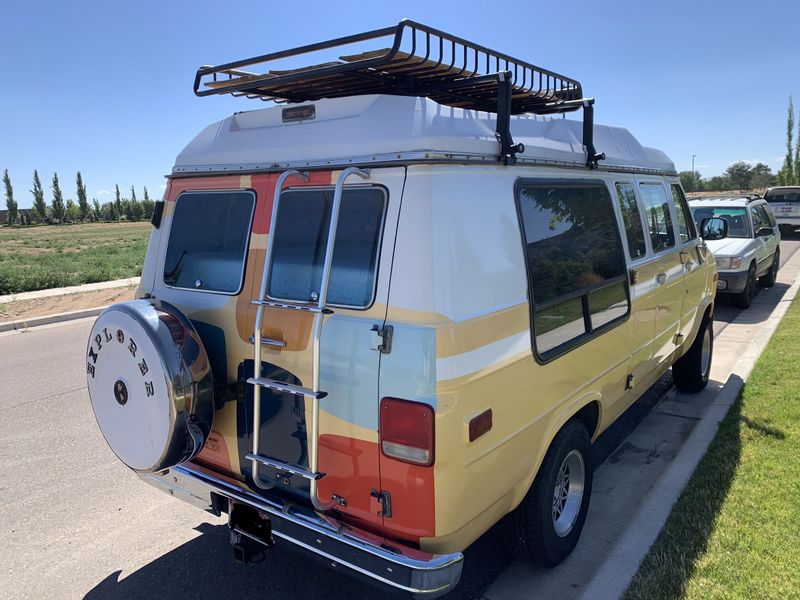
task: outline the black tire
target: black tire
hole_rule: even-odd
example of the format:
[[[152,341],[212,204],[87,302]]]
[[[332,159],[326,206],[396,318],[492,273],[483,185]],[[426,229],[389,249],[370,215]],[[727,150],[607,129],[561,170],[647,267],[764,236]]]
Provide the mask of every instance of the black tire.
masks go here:
[[[690,348],[672,367],[674,385],[682,392],[695,393],[705,388],[708,383],[713,356],[713,322],[706,313],[702,321],[696,337]],[[704,358],[703,348],[707,344],[707,353]],[[707,342],[705,336],[708,336]]]
[[[591,440],[584,425],[576,419],[567,423],[556,436],[549,449],[530,489],[518,507],[507,516],[505,531],[506,542],[515,557],[525,559],[546,567],[554,567],[565,559],[576,546],[586,519],[592,488]],[[583,488],[581,498],[573,500],[573,507],[580,505],[574,518],[560,523],[563,528],[567,522],[571,522],[568,530],[557,533],[554,519],[556,483],[563,465],[569,455],[569,460],[573,465],[577,459],[574,451],[581,457],[583,468]],[[567,514],[566,505],[563,505],[563,514]],[[573,484],[573,490],[578,488]]]
[[[744,290],[740,293],[732,296],[732,301],[733,305],[739,308],[745,309],[749,307],[756,292],[757,280],[755,263],[752,263],[749,267],[747,281]]]
[[[777,249],[773,256],[773,261],[769,271],[759,279],[760,286],[767,288],[773,287],[776,281],[780,263],[780,253]]]

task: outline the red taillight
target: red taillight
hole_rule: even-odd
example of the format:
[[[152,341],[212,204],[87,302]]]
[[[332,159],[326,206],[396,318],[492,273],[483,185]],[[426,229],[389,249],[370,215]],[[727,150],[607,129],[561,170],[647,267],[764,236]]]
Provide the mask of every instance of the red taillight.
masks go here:
[[[392,398],[385,398],[381,401],[380,410],[380,439],[382,452],[385,456],[398,460],[418,465],[429,466],[434,463],[434,411],[429,405],[425,404]]]

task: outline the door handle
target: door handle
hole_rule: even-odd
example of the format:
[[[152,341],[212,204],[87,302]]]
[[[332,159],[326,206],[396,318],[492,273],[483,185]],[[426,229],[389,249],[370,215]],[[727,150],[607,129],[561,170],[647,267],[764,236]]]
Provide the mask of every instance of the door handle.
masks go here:
[[[659,285],[663,285],[666,283],[666,279],[667,277],[665,272],[661,272],[663,273],[658,273],[656,277],[656,281]]]

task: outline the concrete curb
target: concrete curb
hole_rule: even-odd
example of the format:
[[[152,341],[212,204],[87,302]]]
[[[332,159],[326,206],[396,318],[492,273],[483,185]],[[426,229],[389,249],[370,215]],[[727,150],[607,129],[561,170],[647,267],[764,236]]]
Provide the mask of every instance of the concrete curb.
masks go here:
[[[32,291],[15,294],[4,295],[0,296],[0,304],[44,298],[65,295],[109,289],[137,286],[141,280],[139,276],[130,278],[66,287]]]
[[[89,309],[85,309],[32,318],[0,323],[0,333],[18,330],[23,330],[39,326],[91,317],[99,315],[106,307],[104,306]]]
[[[737,362],[723,387],[703,418],[696,426],[671,464],[650,492],[611,553],[580,595],[581,600],[592,600],[600,598],[620,598],[637,572],[642,561],[660,533],[676,502],[716,434],[720,424],[739,395],[756,362],[771,338],[800,288],[799,276],[780,299]]]

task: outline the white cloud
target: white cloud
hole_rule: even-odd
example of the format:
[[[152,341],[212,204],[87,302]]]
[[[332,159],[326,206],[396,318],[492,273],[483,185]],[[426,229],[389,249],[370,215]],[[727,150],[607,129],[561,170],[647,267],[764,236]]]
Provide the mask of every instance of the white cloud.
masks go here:
[[[111,192],[107,190],[103,189],[96,191],[96,195],[100,196],[104,195],[108,195],[112,193]]]

